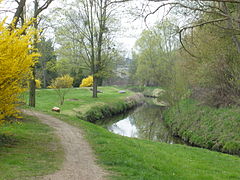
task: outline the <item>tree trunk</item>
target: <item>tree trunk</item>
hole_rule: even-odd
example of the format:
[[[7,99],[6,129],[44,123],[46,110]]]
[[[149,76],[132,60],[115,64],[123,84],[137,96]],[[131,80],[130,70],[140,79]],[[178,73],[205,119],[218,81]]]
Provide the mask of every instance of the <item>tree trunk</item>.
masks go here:
[[[226,15],[229,17],[227,23],[227,27],[230,29],[234,29],[234,25],[233,20],[231,16],[230,12],[226,4],[226,2],[223,2],[223,9]],[[232,40],[233,42],[236,46],[238,53],[240,53],[240,42],[238,38],[234,33],[232,36]],[[238,6],[237,8],[239,8]]]
[[[26,3],[26,0],[20,0],[20,2],[18,2],[18,6],[16,11],[14,15],[14,17],[12,21],[13,22],[13,26],[16,27],[19,20],[24,10],[24,7]]]
[[[35,107],[35,104],[36,84],[35,80],[36,76],[36,67],[37,66],[33,65],[32,70],[32,76],[33,76],[31,80],[30,81],[29,98],[29,106],[34,107]],[[34,24],[33,24],[35,29],[37,30],[38,28],[37,15],[38,5],[38,1],[36,0],[34,2],[34,15],[35,21],[34,19]],[[37,36],[35,33],[34,37],[33,41],[34,41],[33,45],[34,49],[33,52],[36,52],[37,46]]]
[[[47,86],[47,75],[45,61],[43,64],[43,88],[46,88]]]
[[[97,92],[98,78],[94,76],[93,77],[93,96],[91,97],[96,98],[97,98]]]
[[[29,106],[34,107],[35,107],[35,92],[36,86],[35,77],[36,69],[35,71],[35,66],[33,66],[32,69],[32,76],[33,76],[31,80],[30,81],[29,97]]]

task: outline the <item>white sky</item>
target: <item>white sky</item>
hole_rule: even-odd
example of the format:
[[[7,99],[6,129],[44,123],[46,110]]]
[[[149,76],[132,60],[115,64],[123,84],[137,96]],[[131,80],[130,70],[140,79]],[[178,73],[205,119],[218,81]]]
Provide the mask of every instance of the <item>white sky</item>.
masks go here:
[[[117,41],[123,44],[123,48],[128,52],[128,56],[130,56],[131,51],[136,41],[140,36],[141,32],[145,29],[149,28],[154,25],[157,21],[160,21],[163,17],[164,13],[164,9],[161,9],[156,13],[152,15],[148,16],[146,23],[144,21],[144,17],[139,17],[135,16],[135,17],[128,14],[124,15],[127,17],[122,18],[121,21],[121,29],[123,30],[119,35],[117,39]],[[133,1],[127,4],[126,3],[126,8],[128,8],[131,10],[135,11],[142,8],[142,2],[145,0],[133,0]],[[155,9],[160,3],[150,3],[149,6],[148,12],[155,10]],[[143,14],[146,16],[147,12]]]
[[[121,9],[124,9],[123,15],[124,16],[120,18],[121,20],[121,24],[119,21],[119,28],[120,30],[116,38],[116,41],[123,45],[122,46],[121,48],[125,50],[129,54],[126,56],[130,56],[131,51],[136,41],[139,37],[142,31],[147,28],[143,17],[142,18],[135,16],[131,16],[128,11],[132,11],[135,13],[139,10],[137,9],[142,9],[142,2],[145,0],[133,0],[132,2],[126,3],[125,3],[123,8]],[[13,4],[15,4],[14,0],[4,0],[2,4],[0,4],[0,13],[0,19],[2,19],[7,16],[8,16],[8,20],[12,20],[12,13],[8,13],[11,12],[15,12],[15,10]],[[160,21],[162,18],[164,13],[164,9],[162,9],[153,15],[150,15],[147,19],[147,23],[148,27],[151,27],[156,21]],[[47,14],[48,13],[52,10],[57,7],[61,7],[61,0],[56,0],[49,6],[48,10],[44,11],[43,13]],[[148,8],[146,9],[149,11],[153,11],[160,3],[150,3]],[[48,32],[49,36],[52,36],[50,31]],[[8,10],[4,12],[2,10]]]

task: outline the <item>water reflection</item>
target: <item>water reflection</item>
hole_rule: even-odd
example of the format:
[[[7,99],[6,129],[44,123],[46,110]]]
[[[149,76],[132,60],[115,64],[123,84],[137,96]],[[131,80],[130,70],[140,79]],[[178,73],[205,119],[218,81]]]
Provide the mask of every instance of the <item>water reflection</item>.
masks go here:
[[[115,133],[123,136],[134,137],[138,137],[138,132],[137,127],[133,124],[131,123],[130,118],[131,117],[128,117],[115,123],[109,126],[108,125],[108,130]]]
[[[146,105],[140,107],[133,111],[128,114],[123,115],[119,116],[109,119],[107,119],[101,122],[100,123],[110,131],[114,133],[119,134],[125,136],[151,140],[156,141],[164,142],[172,144],[174,143],[180,144],[184,144],[184,142],[179,139],[172,136],[170,131],[169,130],[164,124],[163,120],[162,119],[162,108],[158,106],[146,104]]]

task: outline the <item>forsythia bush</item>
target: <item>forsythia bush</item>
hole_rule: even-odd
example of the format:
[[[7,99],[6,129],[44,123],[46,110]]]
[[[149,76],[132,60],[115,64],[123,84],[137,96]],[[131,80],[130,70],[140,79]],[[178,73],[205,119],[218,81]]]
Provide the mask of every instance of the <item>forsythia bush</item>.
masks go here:
[[[70,87],[71,89],[73,82],[73,78],[68,75],[64,75],[64,76],[56,78],[56,79],[52,81],[51,85],[47,87],[50,88],[55,89],[59,97],[60,102],[61,106],[64,102],[65,96],[69,90]]]
[[[88,77],[83,79],[81,84],[80,87],[91,87],[93,84],[93,76],[88,76]]]
[[[25,90],[24,85],[25,81],[27,81],[31,76],[31,67],[34,63],[34,59],[39,54],[30,54],[32,41],[31,40],[35,32],[34,30],[28,29],[30,24],[26,24],[21,28],[12,28],[10,32],[9,28],[5,24],[5,20],[0,23],[0,83],[0,121],[8,118],[17,114],[16,106],[18,105],[19,95]]]
[[[48,87],[54,89],[67,88],[71,88],[73,83],[73,78],[68,75],[65,75],[61,77],[58,77],[54,80],[52,82],[50,86]]]
[[[37,89],[41,88],[41,81],[37,79],[35,80],[36,86],[36,88],[39,88]]]

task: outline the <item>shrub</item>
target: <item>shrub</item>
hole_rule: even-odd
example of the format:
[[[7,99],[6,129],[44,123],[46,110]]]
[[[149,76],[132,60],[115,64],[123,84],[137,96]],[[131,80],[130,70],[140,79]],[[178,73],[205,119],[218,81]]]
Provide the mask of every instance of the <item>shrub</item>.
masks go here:
[[[39,55],[35,53],[30,54],[29,52],[32,51],[32,37],[36,32],[33,30],[29,29],[30,24],[24,24],[22,28],[17,28],[6,26],[3,20],[0,24],[0,73],[0,117],[0,121],[4,119],[8,119],[8,118],[13,116],[17,117],[17,112],[16,108],[19,104],[20,98],[20,94],[26,89],[24,86],[24,81],[31,78],[31,67],[34,63],[34,59]]]
[[[53,80],[51,84],[48,88],[50,88],[55,89],[57,94],[58,94],[60,102],[60,105],[64,104],[65,96],[68,92],[70,87],[71,89],[73,82],[73,78],[68,75],[64,75],[64,76],[56,78],[57,79]]]
[[[36,88],[39,88],[37,89],[41,88],[41,81],[37,79],[35,80],[36,84]]]
[[[93,84],[93,76],[88,76],[88,77],[83,79],[81,84],[80,87],[91,87]]]

